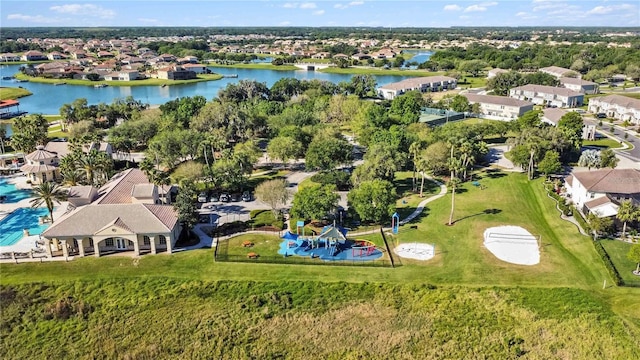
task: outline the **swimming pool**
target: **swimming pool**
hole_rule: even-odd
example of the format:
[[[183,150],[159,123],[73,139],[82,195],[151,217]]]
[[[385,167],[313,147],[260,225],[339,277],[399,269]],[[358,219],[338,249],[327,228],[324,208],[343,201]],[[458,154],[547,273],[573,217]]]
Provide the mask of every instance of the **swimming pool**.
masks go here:
[[[3,203],[15,203],[30,197],[31,195],[31,191],[18,189],[14,184],[9,184],[6,179],[0,177],[0,196],[5,196],[6,198]]]
[[[12,245],[19,241],[23,237],[24,229],[28,229],[30,235],[37,235],[42,233],[49,225],[47,224],[39,224],[39,217],[49,214],[47,208],[38,208],[34,209],[30,208],[19,208],[0,221],[0,247]]]

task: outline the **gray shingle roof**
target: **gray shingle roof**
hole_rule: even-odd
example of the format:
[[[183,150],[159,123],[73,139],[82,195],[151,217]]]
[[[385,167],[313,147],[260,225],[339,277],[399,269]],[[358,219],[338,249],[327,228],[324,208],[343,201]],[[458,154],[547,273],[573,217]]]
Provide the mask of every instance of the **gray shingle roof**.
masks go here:
[[[640,171],[632,169],[601,169],[601,170],[578,172],[573,173],[574,180],[578,180],[588,191],[603,193],[632,194],[636,194],[640,193]]]
[[[461,95],[465,96],[471,103],[478,103],[493,104],[507,106],[523,107],[524,106],[532,106],[533,103],[526,101],[503,96],[485,95],[467,93]]]

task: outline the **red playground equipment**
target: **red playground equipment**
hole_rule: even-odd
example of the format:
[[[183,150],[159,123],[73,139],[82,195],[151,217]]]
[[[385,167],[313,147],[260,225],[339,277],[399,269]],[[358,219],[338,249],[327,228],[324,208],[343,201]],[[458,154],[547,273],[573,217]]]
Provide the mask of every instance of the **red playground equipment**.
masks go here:
[[[354,244],[351,249],[352,251],[352,257],[356,257],[369,256],[376,250],[376,246],[372,241],[357,239],[359,240],[355,240]]]

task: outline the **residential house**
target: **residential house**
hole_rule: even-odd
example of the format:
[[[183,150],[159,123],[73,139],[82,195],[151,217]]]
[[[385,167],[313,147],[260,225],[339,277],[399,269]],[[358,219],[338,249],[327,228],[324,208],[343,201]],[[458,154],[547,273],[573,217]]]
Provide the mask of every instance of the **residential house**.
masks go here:
[[[172,62],[176,61],[176,57],[174,55],[170,54],[163,54],[158,56],[158,58],[163,62]]]
[[[376,59],[389,59],[394,58],[397,54],[396,52],[392,50],[387,48],[384,48],[372,53],[371,56]]]
[[[589,81],[584,80],[577,78],[561,77],[559,79],[561,86],[574,91],[585,94],[599,94],[599,87],[597,83]]]
[[[319,52],[311,56],[312,59],[329,59],[331,56],[332,55],[328,52]]]
[[[34,184],[39,184],[50,181],[55,181],[60,177],[59,160],[56,153],[49,152],[43,148],[45,147],[39,144],[34,152],[26,155],[26,163],[20,167],[20,170],[25,173],[28,179]]]
[[[608,117],[617,119],[623,121],[628,121],[633,124],[640,125],[640,99],[636,99],[620,95],[609,95],[605,96],[591,98],[587,109],[591,112],[596,113],[605,113]]]
[[[140,169],[130,169],[117,174],[106,184],[98,190],[88,187],[72,188],[69,201],[73,208],[43,232],[42,237],[49,246],[44,246],[50,255],[59,250],[66,256],[71,251],[81,257],[91,252],[97,257],[106,252],[133,251],[136,257],[146,250],[153,255],[161,248],[171,255],[182,229],[176,212],[171,205],[162,204],[162,198],[158,192],[168,193],[151,183]]]
[[[422,77],[407,79],[402,81],[381,86],[378,89],[378,95],[388,100],[392,100],[397,96],[401,95],[409,91],[415,90],[421,92],[433,92],[444,91],[449,89],[453,89],[457,86],[457,82],[455,78],[444,76],[433,76],[429,77]]]
[[[180,80],[195,79],[197,76],[195,72],[190,70],[186,70],[186,69],[180,66],[172,66],[174,67],[169,67],[158,69],[157,73],[158,79],[173,80]]]
[[[349,56],[341,53],[338,53],[333,56],[334,59],[345,59],[345,60],[349,59]]]
[[[87,54],[86,51],[82,50],[75,50],[71,52],[71,54],[72,58],[77,59],[83,59],[87,58]]]
[[[114,54],[110,52],[106,51],[100,51],[97,53],[97,57],[100,58],[113,58],[114,56]]]
[[[185,64],[181,66],[186,70],[192,71],[196,73],[197,74],[204,74],[208,72],[208,69],[206,65],[200,64]]]
[[[45,145],[44,150],[56,154],[59,159],[63,158],[70,154],[71,152],[70,146],[69,142],[63,141],[50,141]],[[93,142],[91,143],[82,145],[82,150],[84,153],[88,153],[93,150],[101,152],[105,152],[111,158],[113,154],[113,148],[111,144],[107,142]]]
[[[487,72],[487,78],[490,79],[497,76],[498,75],[503,73],[507,73],[510,71],[499,68],[494,68],[496,69],[492,69]]]
[[[185,57],[178,59],[177,58],[177,63],[180,64],[194,64],[198,63],[198,58],[195,56],[185,56]]]
[[[107,81],[130,81],[137,80],[140,76],[138,71],[136,70],[119,70],[121,71],[114,72],[107,74],[104,75],[104,79]]]
[[[483,95],[468,93],[463,94],[468,100],[471,105],[476,103],[480,105],[480,113],[485,117],[500,120],[511,120],[516,119],[524,114],[525,112],[533,110],[534,103],[502,96]]]
[[[21,57],[21,61],[37,61],[48,60],[47,56],[41,52],[34,50],[33,50],[25,52]]]
[[[578,107],[582,106],[584,99],[584,94],[579,93],[569,89],[549,86],[529,84],[511,89],[509,95],[510,97],[522,100],[530,101],[537,105],[541,105],[561,107]]]
[[[546,123],[553,126],[557,126],[561,118],[569,112],[565,110],[558,108],[544,108],[543,111],[542,117],[541,119],[543,123]]]
[[[630,200],[636,205],[640,204],[640,171],[633,169],[598,169],[600,170],[574,172],[566,179],[565,184],[566,192],[579,211],[586,215],[592,213],[600,217],[616,216],[620,202]]]
[[[362,60],[367,60],[372,58],[372,56],[368,54],[362,53],[357,53],[351,56],[352,59],[361,61]]]
[[[49,60],[61,60],[66,59],[66,56],[65,56],[59,52],[56,51],[49,53],[47,56]]]
[[[15,62],[20,61],[21,57],[17,55],[12,53],[2,53],[4,54],[0,54],[0,62]]]
[[[555,66],[552,66],[548,67],[540,68],[538,71],[551,75],[557,78],[566,77],[571,74],[576,74],[576,72],[570,69]]]

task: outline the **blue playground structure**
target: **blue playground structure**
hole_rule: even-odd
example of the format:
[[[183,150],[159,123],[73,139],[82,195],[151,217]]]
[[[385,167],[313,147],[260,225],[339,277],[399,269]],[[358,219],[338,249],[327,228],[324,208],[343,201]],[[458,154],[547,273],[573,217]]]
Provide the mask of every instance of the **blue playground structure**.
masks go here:
[[[279,254],[285,256],[306,256],[327,261],[370,261],[381,258],[383,254],[374,243],[367,240],[350,240],[346,238],[347,230],[330,225],[324,227],[321,233],[317,236],[303,236],[287,232],[282,238],[283,240],[278,251]]]

